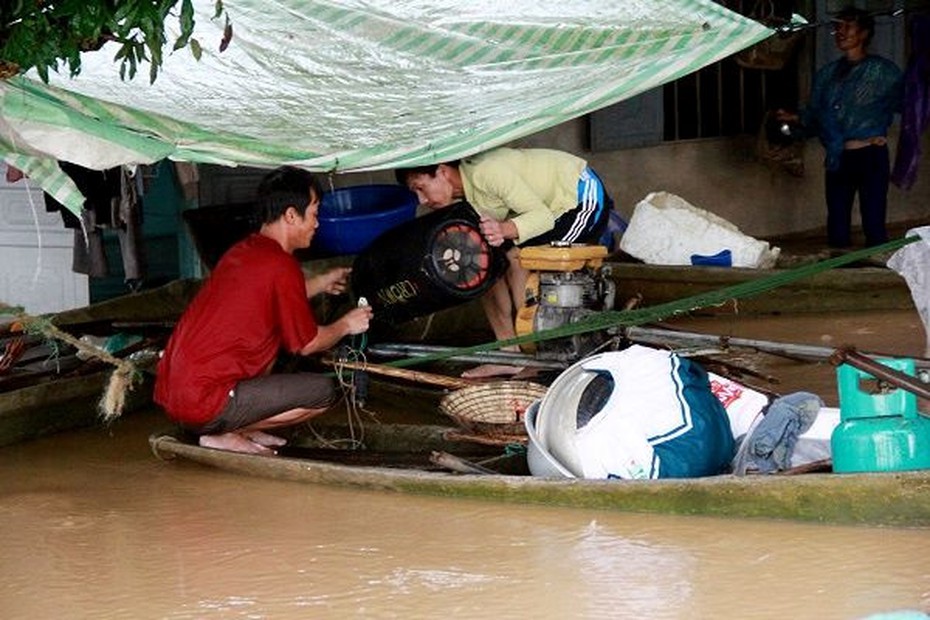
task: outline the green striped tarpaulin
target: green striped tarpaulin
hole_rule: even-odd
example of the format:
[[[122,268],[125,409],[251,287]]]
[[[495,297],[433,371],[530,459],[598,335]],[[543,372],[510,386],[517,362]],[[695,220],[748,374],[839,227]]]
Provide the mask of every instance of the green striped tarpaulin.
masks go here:
[[[235,30],[230,47],[218,52],[224,24],[213,22],[214,0],[196,0],[196,36],[205,51],[198,62],[186,48],[168,55],[156,82],[149,85],[145,69],[133,81],[121,81],[111,48],[84,54],[82,73],[75,79],[52,75],[51,86],[25,76],[0,83],[0,157],[13,164],[13,157],[50,161],[65,160],[100,169],[120,164],[149,163],[165,158],[190,162],[269,167],[291,163],[311,170],[339,172],[380,169],[455,159],[515,140],[625,99],[708,65],[773,35],[772,31],[709,0],[228,0],[223,0]],[[34,165],[43,188],[54,180]]]

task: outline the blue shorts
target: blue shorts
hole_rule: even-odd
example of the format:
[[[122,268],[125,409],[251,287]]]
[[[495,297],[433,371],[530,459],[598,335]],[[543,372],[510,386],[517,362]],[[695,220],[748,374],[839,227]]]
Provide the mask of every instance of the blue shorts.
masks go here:
[[[562,243],[597,244],[608,222],[610,212],[613,208],[613,201],[607,193],[600,178],[589,166],[581,172],[578,183],[578,203],[576,207],[564,213],[557,218],[552,229],[521,244],[523,246],[533,246],[546,245],[553,242]]]

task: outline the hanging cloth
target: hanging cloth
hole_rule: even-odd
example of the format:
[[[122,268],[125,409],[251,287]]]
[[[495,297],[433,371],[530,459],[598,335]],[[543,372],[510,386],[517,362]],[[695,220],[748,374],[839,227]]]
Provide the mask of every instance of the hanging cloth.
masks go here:
[[[120,195],[112,197],[113,217],[119,243],[124,272],[124,280],[133,291],[137,289],[146,275],[146,259],[143,240],[142,221],[141,174],[137,169],[134,174],[126,165],[120,168]]]
[[[930,125],[930,15],[914,15],[912,19],[912,50],[904,76],[904,102],[902,112],[900,135],[891,180],[897,186],[906,190],[911,188],[916,180],[921,151],[920,145],[921,135]]]

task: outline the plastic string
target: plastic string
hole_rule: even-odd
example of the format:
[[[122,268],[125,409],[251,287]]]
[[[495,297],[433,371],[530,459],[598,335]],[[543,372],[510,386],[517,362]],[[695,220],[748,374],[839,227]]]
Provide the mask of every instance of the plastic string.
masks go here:
[[[29,178],[23,178],[26,185],[26,192],[31,209],[37,240],[37,253],[35,269],[32,277],[31,288],[34,290],[38,284],[43,267],[42,255],[44,254],[43,249],[43,236],[38,216],[37,209],[32,193],[32,186]]]
[[[347,426],[349,430],[350,443],[354,448],[363,447],[364,428],[362,412],[366,414],[371,418],[376,418],[375,412],[365,409],[364,404],[367,397],[367,377],[364,373],[364,367],[367,362],[367,358],[364,351],[367,346],[367,333],[351,337],[351,344],[340,347],[338,357],[334,365],[334,375],[342,392],[342,397],[345,402],[347,414]],[[346,369],[346,363],[361,364],[363,369]]]

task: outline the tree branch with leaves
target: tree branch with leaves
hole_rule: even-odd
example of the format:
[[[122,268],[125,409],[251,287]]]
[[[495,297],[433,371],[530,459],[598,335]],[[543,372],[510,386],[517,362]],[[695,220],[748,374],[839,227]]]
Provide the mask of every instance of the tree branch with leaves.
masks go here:
[[[81,52],[99,50],[105,43],[115,43],[114,62],[118,62],[121,79],[133,79],[141,65],[149,64],[149,82],[154,82],[162,65],[164,48],[168,44],[165,27],[166,21],[177,19],[181,32],[172,45],[172,52],[187,47],[198,61],[202,53],[201,43],[193,36],[195,23],[192,0],[1,0],[0,5],[0,80],[34,69],[45,83],[50,72],[65,67],[73,78],[81,71]],[[224,34],[220,47],[221,52],[227,47],[232,37],[232,25],[221,0],[215,0],[213,19],[225,19]]]

